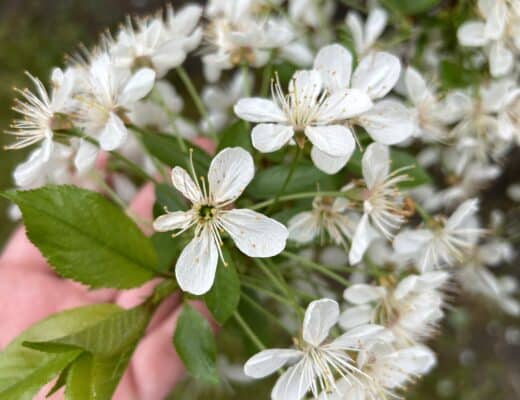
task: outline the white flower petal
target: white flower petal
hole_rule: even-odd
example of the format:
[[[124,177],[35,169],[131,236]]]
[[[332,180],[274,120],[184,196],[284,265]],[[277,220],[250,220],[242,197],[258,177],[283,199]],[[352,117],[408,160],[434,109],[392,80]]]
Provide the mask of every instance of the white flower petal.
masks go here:
[[[313,70],[301,70],[296,72],[295,72],[289,84],[289,91],[290,95],[294,96],[300,101],[304,100],[306,104],[311,104],[315,102],[322,90],[323,83],[320,72]]]
[[[20,164],[16,167],[13,173],[13,177],[15,182],[17,186],[22,187],[31,187],[38,180],[43,177],[43,169],[45,165],[42,155],[43,153],[41,148],[38,148],[30,154],[27,160]]]
[[[493,6],[489,10],[489,12],[485,14],[486,21],[485,32],[485,37],[495,40],[499,39],[503,35],[506,25],[507,20],[508,6],[505,1],[498,0],[494,2]]]
[[[314,346],[319,346],[327,337],[331,328],[338,322],[339,314],[339,307],[336,301],[329,299],[322,299],[311,302],[308,306],[305,313],[302,332],[303,338],[306,342]]]
[[[448,219],[445,226],[447,230],[455,229],[461,226],[467,219],[472,217],[479,209],[479,203],[478,199],[470,199],[462,203]]]
[[[120,147],[125,141],[128,135],[128,131],[122,120],[115,113],[111,112],[105,125],[100,134],[99,140],[100,146],[103,150],[108,151],[112,151]]]
[[[408,95],[412,102],[416,105],[420,105],[429,102],[433,105],[435,99],[432,93],[428,87],[426,82],[422,75],[413,67],[407,67],[405,74],[405,81]]]
[[[132,75],[126,84],[120,96],[118,104],[127,107],[131,105],[146,96],[151,90],[154,84],[156,75],[152,69],[148,68],[142,68]]]
[[[307,243],[313,240],[319,233],[320,228],[319,223],[319,219],[315,216],[313,212],[308,211],[299,213],[293,216],[288,222],[289,239],[290,239],[299,243]]]
[[[287,120],[285,115],[281,109],[279,108],[277,104],[270,100],[261,98],[245,98],[239,100],[234,107],[234,112],[238,117],[247,121],[258,123],[272,122],[283,123]]]
[[[226,148],[218,153],[213,159],[209,168],[208,176],[209,190],[214,200],[219,203],[237,199],[254,177],[254,163],[250,154],[245,150],[239,147]]]
[[[359,123],[362,127],[366,129],[370,136],[376,141],[383,144],[390,145],[396,144],[402,142],[407,139],[413,134],[415,127],[412,113],[403,104],[398,101],[392,100],[384,100],[377,103],[367,112],[358,117]]]
[[[457,36],[460,44],[464,46],[475,47],[482,47],[486,45],[489,39],[485,35],[485,24],[480,21],[469,21],[460,26],[457,33]]]
[[[352,266],[360,262],[364,254],[372,241],[377,237],[377,233],[371,226],[369,222],[369,218],[367,214],[363,214],[361,219],[356,228],[352,242],[349,254],[349,261]]]
[[[231,237],[239,249],[245,254],[251,257],[272,257],[284,250],[288,236],[287,228],[282,224],[275,220],[254,211],[246,209],[234,209],[226,212],[221,216],[220,221],[223,227]]]
[[[316,120],[323,125],[348,119],[365,113],[373,107],[373,103],[368,95],[364,92],[358,89],[345,89],[336,92],[329,96],[323,104],[318,115],[316,116]]]
[[[506,75],[513,69],[514,63],[514,56],[512,52],[506,47],[502,41],[495,41],[491,47],[490,52],[489,59],[490,67],[490,71],[493,77],[498,77]]]
[[[182,251],[177,261],[175,269],[175,275],[180,288],[185,291],[195,295],[201,295],[209,291],[213,284],[218,261],[218,254],[217,245],[211,237],[210,233],[204,229],[199,236],[194,238]]]
[[[176,167],[172,169],[171,176],[174,187],[193,203],[199,202],[202,198],[202,194],[199,188],[187,172],[187,171],[180,167]]]
[[[160,232],[166,232],[175,230],[179,230],[183,229],[188,226],[193,219],[193,215],[189,212],[179,211],[174,211],[160,216],[154,220],[153,225],[154,230]]]
[[[358,349],[364,345],[367,342],[379,336],[385,340],[387,335],[381,335],[385,332],[385,328],[379,325],[371,324],[367,324],[352,329],[335,339],[330,345],[336,348],[341,349]]]
[[[97,146],[82,138],[80,142],[78,150],[74,159],[74,163],[75,167],[80,175],[92,169],[96,160],[99,151]]]
[[[352,148],[352,152],[344,156],[331,156],[321,151],[317,147],[313,146],[311,150],[311,158],[316,167],[322,171],[330,175],[335,174],[341,170],[346,164],[351,157],[352,153],[355,148]]]
[[[313,145],[323,152],[331,156],[346,156],[352,153],[355,148],[355,141],[352,133],[349,128],[341,125],[329,125],[327,126],[309,126],[305,128],[305,134],[309,139]]]
[[[248,376],[254,378],[262,378],[272,374],[289,362],[297,358],[302,356],[302,352],[291,349],[268,349],[270,350],[265,350],[255,355],[248,360],[244,366],[244,373]]]
[[[365,32],[365,43],[366,47],[371,47],[375,42],[379,38],[383,32],[386,26],[388,18],[388,14],[383,8],[379,7],[374,7],[370,12],[366,21]]]
[[[346,289],[343,295],[344,299],[353,304],[357,305],[364,304],[381,299],[385,295],[385,291],[382,287],[365,284],[354,284]]]
[[[308,363],[300,362],[289,368],[277,381],[272,391],[271,396],[271,400],[301,400],[310,388],[312,381],[315,377],[315,373],[307,368]]]
[[[357,12],[348,12],[346,19],[346,23],[351,33],[354,43],[355,50],[359,55],[365,51],[365,40],[364,36],[363,23],[360,16]]]
[[[345,48],[338,44],[332,44],[321,49],[316,56],[314,63],[314,69],[320,71],[325,86],[330,92],[334,93],[334,92],[347,89],[350,85],[350,81],[352,70],[352,54]]]
[[[254,127],[251,133],[252,146],[262,153],[268,153],[276,151],[283,147],[294,136],[294,131],[292,127],[287,125],[271,124],[262,123]]]
[[[393,241],[393,248],[397,254],[410,255],[414,254],[421,250],[427,243],[433,239],[433,233],[429,230],[425,229],[411,230],[406,230],[406,229],[397,234]]]
[[[372,321],[374,314],[374,310],[370,305],[366,304],[354,307],[350,307],[341,314],[339,318],[339,324],[344,330],[348,330],[358,326],[366,324]]]
[[[390,153],[388,147],[377,142],[369,145],[365,151],[362,158],[362,170],[363,176],[368,188],[371,188],[378,183],[384,182],[388,176],[390,171]]]
[[[361,60],[354,73],[352,81],[352,87],[362,90],[368,94],[373,99],[377,99],[383,97],[390,92],[397,82],[399,78],[401,70],[401,65],[399,59],[395,56],[389,53],[383,52],[373,52],[366,56]]]

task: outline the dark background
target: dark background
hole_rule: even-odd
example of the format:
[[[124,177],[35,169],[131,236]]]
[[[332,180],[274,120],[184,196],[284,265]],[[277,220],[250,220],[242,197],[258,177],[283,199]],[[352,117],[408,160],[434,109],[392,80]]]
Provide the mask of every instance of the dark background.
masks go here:
[[[74,52],[80,42],[89,46],[96,42],[100,32],[107,28],[114,30],[127,14],[145,14],[160,7],[165,2],[154,0],[49,0],[45,1],[29,0],[1,0],[0,9],[0,132],[6,129],[14,115],[10,108],[14,97],[12,87],[24,87],[29,83],[23,73],[25,69],[46,82],[52,67],[62,65],[65,54]],[[439,338],[432,343],[439,356],[439,365],[436,370],[412,390],[406,397],[410,399],[425,400],[443,399],[454,400],[520,400],[520,322],[500,316],[495,310],[472,300],[462,299],[450,308]],[[0,151],[0,190],[12,186],[11,173],[16,163],[25,157],[25,153]],[[221,399],[267,399],[268,387],[265,382],[260,382],[257,387],[236,390],[235,395],[221,394]],[[518,151],[511,159],[516,160],[517,168],[512,168],[488,193],[487,198],[498,202],[503,201],[497,196],[512,180],[518,180]],[[14,225],[5,217],[7,202],[0,200],[0,248]],[[195,398],[195,387],[191,385],[179,395],[175,395],[171,398],[186,399]],[[0,134],[0,145],[4,145],[12,138]],[[185,1],[173,1],[175,7]],[[207,393],[197,398],[207,399]]]

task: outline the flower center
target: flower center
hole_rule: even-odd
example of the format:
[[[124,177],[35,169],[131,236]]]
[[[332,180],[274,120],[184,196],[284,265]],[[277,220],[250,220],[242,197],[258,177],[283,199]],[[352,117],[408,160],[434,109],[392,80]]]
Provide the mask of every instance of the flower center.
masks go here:
[[[213,218],[215,214],[216,210],[214,206],[208,205],[202,205],[199,209],[199,218],[205,221],[207,221]]]

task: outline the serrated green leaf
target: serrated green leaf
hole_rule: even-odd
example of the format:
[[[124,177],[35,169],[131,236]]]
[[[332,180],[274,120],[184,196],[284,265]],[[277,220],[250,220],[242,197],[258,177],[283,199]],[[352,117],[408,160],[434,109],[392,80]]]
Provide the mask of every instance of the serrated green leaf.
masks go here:
[[[142,136],[143,143],[150,153],[167,166],[172,167],[179,166],[189,171],[190,170],[189,161],[189,151],[184,151],[181,147],[177,138],[173,136],[162,134],[150,133]],[[210,156],[199,147],[191,143],[185,143],[187,149],[193,149],[193,160],[196,170],[205,172],[208,168],[211,160]]]
[[[198,379],[212,383],[218,383],[218,377],[216,369],[216,347],[213,334],[209,324],[203,316],[186,303],[178,320],[173,340],[177,353],[183,362],[188,372],[193,376]]]
[[[217,322],[223,325],[233,314],[237,308],[240,301],[240,281],[237,272],[234,260],[229,251],[223,247],[223,254],[227,264],[226,266],[220,261],[217,269],[214,284],[209,292],[205,294],[204,299],[207,307]]]
[[[333,188],[335,185],[334,177],[326,174],[320,171],[310,163],[302,162],[296,168],[291,179],[284,192],[286,194],[316,190],[318,183],[321,190],[327,190]],[[282,187],[290,169],[290,165],[279,165],[258,172],[253,180],[246,190],[247,194],[258,199],[267,199],[272,198],[278,194]]]
[[[3,195],[16,203],[21,209],[29,238],[34,245],[38,247],[49,263],[61,276],[75,280],[95,288],[109,287],[123,289],[139,286],[156,276],[157,257],[151,242],[122,210],[97,193],[72,186],[57,186],[51,185],[36,190],[7,192]]]
[[[218,151],[219,151],[227,147],[241,147],[250,152],[254,150],[251,142],[250,133],[250,129],[248,129],[248,124],[245,122],[240,120],[232,124],[219,133],[219,139]]]
[[[7,400],[29,400],[33,398],[39,388],[54,378],[76,358],[82,352],[78,350],[55,354],[42,352],[22,346],[25,341],[41,341],[50,340],[78,332],[91,326],[115,313],[120,312],[120,308],[114,305],[100,304],[69,310],[52,316],[34,325],[25,331],[9,344],[0,354],[0,398]]]

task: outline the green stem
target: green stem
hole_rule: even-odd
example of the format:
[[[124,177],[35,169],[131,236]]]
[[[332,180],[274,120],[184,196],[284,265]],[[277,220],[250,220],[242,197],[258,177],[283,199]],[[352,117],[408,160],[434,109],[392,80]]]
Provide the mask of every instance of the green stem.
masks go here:
[[[268,95],[272,77],[273,66],[272,62],[269,62],[267,66],[263,69],[261,86],[260,95],[262,97],[267,97],[267,94]]]
[[[176,68],[176,71],[187,90],[195,105],[199,113],[203,118],[207,120],[210,130],[210,134],[216,141],[217,139],[216,133],[212,125],[210,120],[206,109],[194,85],[189,76],[186,72],[182,66]]]
[[[235,319],[239,325],[250,339],[260,351],[264,350],[267,348],[266,347],[258,337],[240,315],[236,310],[233,315]]]
[[[324,275],[334,280],[338,283],[346,287],[350,285],[349,281],[322,265],[314,262],[304,257],[285,251],[283,251],[280,255],[286,258],[299,263],[303,266],[319,272]]]
[[[335,191],[315,191],[311,192],[307,192],[297,193],[278,197],[278,202],[283,202],[308,198],[313,198],[317,196],[332,197],[341,197],[352,198],[352,196],[349,192]],[[261,209],[271,205],[275,203],[275,199],[271,199],[253,205],[248,209],[255,210]]]
[[[295,171],[302,151],[301,147],[298,144],[296,147],[296,153],[293,159],[288,173],[285,179],[281,188],[278,192],[273,200],[273,202],[267,212],[272,211],[272,210],[277,204],[279,199],[284,193]]]
[[[248,295],[244,292],[242,292],[241,296],[243,300],[256,310],[266,316],[272,322],[290,335],[293,335],[284,324],[280,321],[278,317],[266,310],[266,308],[259,304]]]
[[[247,279],[247,277],[242,277],[241,282],[242,285],[248,288],[256,291],[261,292],[275,300],[280,303],[286,305],[292,309],[293,305],[290,301],[266,288],[258,286],[256,283],[254,283]]]
[[[425,223],[429,223],[432,219],[432,216],[421,206],[417,203],[415,203],[415,208],[417,212],[421,217]]]

